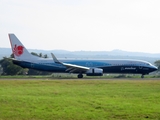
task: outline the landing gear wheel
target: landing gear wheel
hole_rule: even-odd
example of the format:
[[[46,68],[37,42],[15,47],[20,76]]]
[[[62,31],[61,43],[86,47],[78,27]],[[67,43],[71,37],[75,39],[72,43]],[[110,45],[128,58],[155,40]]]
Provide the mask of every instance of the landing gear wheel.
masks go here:
[[[83,74],[78,74],[77,78],[78,77],[79,78],[83,78]]]
[[[144,75],[142,74],[141,78],[144,78]]]

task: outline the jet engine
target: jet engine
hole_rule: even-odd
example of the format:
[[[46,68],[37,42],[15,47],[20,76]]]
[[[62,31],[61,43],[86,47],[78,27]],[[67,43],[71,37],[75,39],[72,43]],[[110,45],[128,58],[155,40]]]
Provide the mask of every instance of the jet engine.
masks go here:
[[[97,68],[90,68],[86,73],[87,76],[103,76],[103,69]]]

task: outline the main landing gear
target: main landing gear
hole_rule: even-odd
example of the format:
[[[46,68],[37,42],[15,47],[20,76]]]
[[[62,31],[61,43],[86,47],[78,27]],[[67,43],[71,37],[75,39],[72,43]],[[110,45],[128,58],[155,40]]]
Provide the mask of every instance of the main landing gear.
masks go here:
[[[82,75],[81,73],[76,76],[79,78],[83,78],[83,73]]]
[[[141,78],[144,78],[144,74],[143,75],[142,73]]]

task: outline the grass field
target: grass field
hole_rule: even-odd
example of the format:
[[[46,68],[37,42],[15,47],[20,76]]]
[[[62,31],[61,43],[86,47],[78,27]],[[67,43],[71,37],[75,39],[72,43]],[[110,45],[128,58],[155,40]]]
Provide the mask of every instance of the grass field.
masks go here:
[[[143,120],[147,119],[160,120],[160,80],[125,80],[113,80],[115,79],[109,80],[83,80],[52,80],[34,79],[14,80],[8,79],[2,80],[1,78],[0,83],[0,120],[45,120],[89,120],[87,119],[96,120],[112,120],[116,119]]]

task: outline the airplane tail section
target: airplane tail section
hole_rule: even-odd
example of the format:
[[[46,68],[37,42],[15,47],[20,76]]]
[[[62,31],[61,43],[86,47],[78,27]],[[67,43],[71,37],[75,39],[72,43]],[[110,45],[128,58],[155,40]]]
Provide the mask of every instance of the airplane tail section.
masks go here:
[[[28,51],[24,46],[14,34],[9,34],[9,37],[10,41],[13,54],[14,54],[14,58],[18,60],[35,59],[39,57],[35,56],[34,56],[28,52]]]

